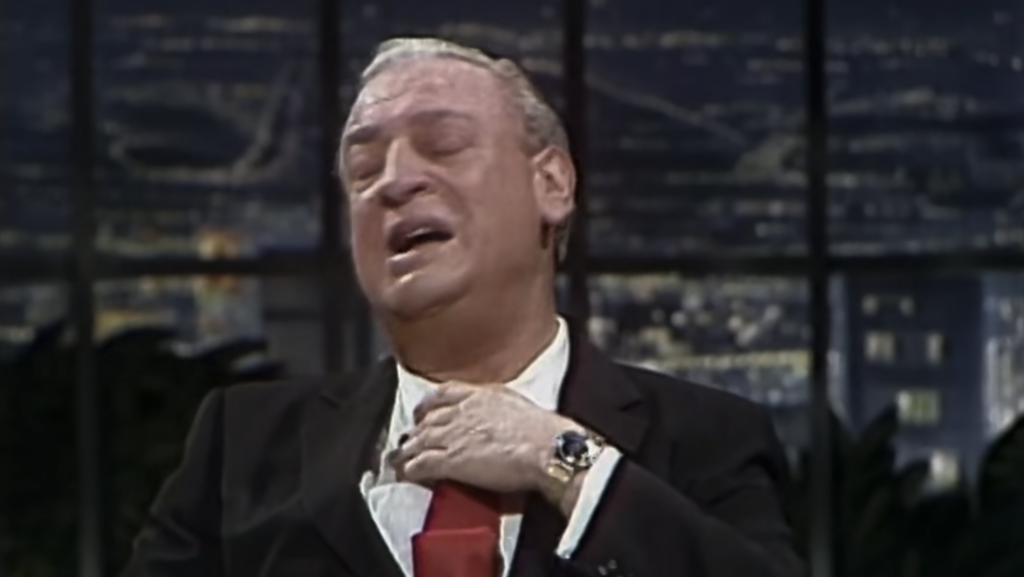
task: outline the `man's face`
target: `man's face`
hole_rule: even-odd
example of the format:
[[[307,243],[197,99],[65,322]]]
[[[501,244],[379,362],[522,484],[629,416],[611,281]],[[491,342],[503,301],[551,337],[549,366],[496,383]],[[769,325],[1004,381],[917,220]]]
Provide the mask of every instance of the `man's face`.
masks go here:
[[[380,311],[400,319],[416,319],[432,313],[473,292],[485,295],[528,275],[535,275],[549,257],[541,237],[542,225],[566,219],[572,209],[572,175],[552,178],[551,171],[572,171],[569,161],[560,151],[533,154],[526,148],[523,121],[499,79],[486,69],[453,59],[432,58],[396,63],[369,82],[356,101],[343,140],[340,161],[350,207],[352,249],[359,281],[370,302]],[[569,187],[568,193],[553,191]]]

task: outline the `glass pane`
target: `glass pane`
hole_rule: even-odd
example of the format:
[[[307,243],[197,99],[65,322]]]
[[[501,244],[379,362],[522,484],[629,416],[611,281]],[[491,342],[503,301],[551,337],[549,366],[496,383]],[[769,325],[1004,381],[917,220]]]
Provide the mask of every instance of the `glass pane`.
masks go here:
[[[194,277],[156,277],[100,282],[96,288],[97,310],[97,339],[104,340],[127,334],[141,327],[163,327],[172,331],[179,350],[201,353],[241,339],[266,339],[273,360],[282,361],[290,374],[320,374],[323,370],[323,341],[322,291],[317,278],[209,276]]]
[[[560,274],[556,278],[556,283],[555,287],[556,293],[556,305],[559,311],[564,312],[568,312],[570,303],[569,300],[569,279],[567,274]]]
[[[590,329],[593,340],[618,360],[662,371],[685,379],[731,391],[770,406],[776,416],[779,433],[790,446],[804,446],[807,442],[806,408],[808,399],[809,339],[806,282],[801,279],[749,277],[687,279],[676,274],[635,276],[598,275],[590,282],[592,311]]]
[[[213,387],[277,378],[291,374],[323,374],[323,321],[319,285],[315,279],[291,278],[195,277],[160,277],[99,283],[96,289],[99,379],[110,392],[108,409],[112,425],[109,449],[111,461],[109,480],[114,513],[115,564],[119,566],[127,559],[129,546],[160,483],[179,461],[180,448],[199,401]]]
[[[70,119],[69,84],[69,0],[41,0],[30,2],[3,2],[0,6],[0,53],[3,57],[0,67],[0,252],[28,256],[65,251],[69,243],[70,201],[68,193],[73,168],[71,144],[73,140]]]
[[[8,575],[72,575],[73,571],[75,541],[76,485],[74,398],[75,373],[70,339],[65,339],[64,326],[60,323],[66,312],[66,294],[63,287],[52,285],[30,285],[14,287],[0,287],[0,568]]]
[[[316,1],[308,0],[285,2],[269,0],[244,1],[162,2],[154,0],[96,0],[96,68],[100,191],[98,245],[102,251],[132,256],[165,255],[230,258],[268,251],[312,247],[319,236],[318,193],[324,168],[319,164],[322,128],[318,122]]]
[[[534,0],[485,4],[474,0],[446,0],[442,2],[415,2],[406,0],[357,0],[343,3],[342,54],[346,64],[343,93],[346,106],[354,97],[354,87],[361,71],[369,62],[378,43],[390,37],[402,35],[431,35],[443,37],[485,50],[497,55],[513,58],[527,71],[556,108],[561,106],[561,21],[559,17],[559,3],[545,0]]]
[[[1024,141],[1020,137],[1019,119],[1024,110],[1019,5],[1002,0],[923,2],[912,0],[874,1],[838,0],[830,4],[830,150],[831,230],[834,249],[847,254],[920,253],[957,249],[1024,248],[1024,211],[1020,210],[1019,188],[1024,180]]]
[[[64,287],[59,285],[26,285],[16,286],[0,287],[0,358],[10,358],[14,355],[24,352],[24,348],[32,344],[40,328],[53,326],[63,320],[67,310],[67,293]]]
[[[840,515],[838,555],[851,575],[901,575],[908,559],[916,559],[916,575],[977,575],[1006,570],[1017,575],[1024,567],[1017,565],[1019,541],[1009,535],[1020,535],[1024,522],[1023,496],[1024,472],[1020,458],[1024,427],[1024,275],[1018,273],[981,274],[852,276],[835,280],[832,291],[833,339],[837,364],[835,376],[842,391],[835,400],[841,450],[834,454]]]
[[[762,254],[797,253],[804,251],[805,193],[803,131],[802,6],[801,2],[724,0],[712,3],[700,0],[636,0],[629,2],[591,2],[587,50],[590,119],[588,128],[587,189],[590,213],[589,230],[591,250],[598,256],[665,256],[722,251]]]

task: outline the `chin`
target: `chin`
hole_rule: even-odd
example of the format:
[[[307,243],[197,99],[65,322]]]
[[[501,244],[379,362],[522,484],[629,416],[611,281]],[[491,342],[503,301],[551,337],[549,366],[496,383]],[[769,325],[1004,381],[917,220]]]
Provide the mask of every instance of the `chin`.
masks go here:
[[[467,293],[468,284],[456,276],[443,275],[415,274],[408,277],[394,281],[380,293],[381,297],[377,302],[381,312],[397,320],[406,322],[424,320],[436,315],[460,299]]]

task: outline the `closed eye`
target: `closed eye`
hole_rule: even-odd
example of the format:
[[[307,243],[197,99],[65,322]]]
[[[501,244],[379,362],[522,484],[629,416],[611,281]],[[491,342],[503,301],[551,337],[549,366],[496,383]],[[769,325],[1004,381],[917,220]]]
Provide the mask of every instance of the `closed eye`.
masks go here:
[[[381,166],[377,165],[371,165],[369,166],[361,166],[351,169],[348,173],[349,178],[354,181],[359,180],[365,180],[373,177],[377,175],[381,172]]]
[[[430,118],[422,122],[417,128],[414,141],[417,149],[424,155],[435,157],[443,157],[459,153],[474,144],[474,124],[469,120],[460,116],[445,116],[437,118]]]
[[[440,134],[431,136],[422,144],[422,148],[426,154],[437,156],[446,156],[455,154],[467,148],[471,143],[471,139],[463,134]]]
[[[349,154],[343,170],[345,179],[352,183],[364,183],[373,179],[383,170],[383,161],[376,155],[361,151]]]

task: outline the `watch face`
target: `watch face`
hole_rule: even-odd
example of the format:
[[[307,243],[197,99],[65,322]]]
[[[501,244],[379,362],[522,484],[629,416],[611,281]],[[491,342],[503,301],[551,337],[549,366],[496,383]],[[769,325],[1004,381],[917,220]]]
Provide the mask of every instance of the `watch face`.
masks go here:
[[[578,467],[585,464],[590,453],[588,441],[587,437],[582,433],[575,431],[568,431],[558,436],[556,444],[556,450],[558,458],[567,464],[574,467]]]

